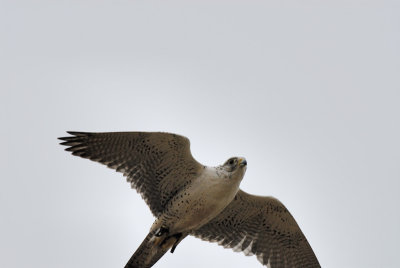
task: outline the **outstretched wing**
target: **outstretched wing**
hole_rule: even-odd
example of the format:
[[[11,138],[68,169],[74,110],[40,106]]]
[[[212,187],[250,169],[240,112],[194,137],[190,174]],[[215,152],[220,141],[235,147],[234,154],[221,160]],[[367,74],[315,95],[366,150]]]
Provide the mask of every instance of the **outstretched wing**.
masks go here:
[[[150,208],[153,214],[157,217],[162,213],[167,203],[177,192],[188,184],[193,180],[203,167],[191,156],[189,140],[185,137],[169,133],[151,132],[120,132],[98,133],[76,132],[67,132],[73,136],[58,138],[65,141],[60,144],[68,146],[65,151],[70,151],[74,155],[102,163],[115,170],[123,173],[127,177],[127,181],[131,183],[131,186],[139,192]]]
[[[215,218],[208,223],[197,230],[193,231],[192,235],[207,241],[216,242],[224,247],[231,248],[235,251],[243,251],[245,255],[256,255],[258,260],[263,264],[271,268],[309,268],[320,267],[319,263],[311,247],[294,219],[287,209],[278,200],[271,197],[263,197],[251,195],[239,190],[233,201]]]

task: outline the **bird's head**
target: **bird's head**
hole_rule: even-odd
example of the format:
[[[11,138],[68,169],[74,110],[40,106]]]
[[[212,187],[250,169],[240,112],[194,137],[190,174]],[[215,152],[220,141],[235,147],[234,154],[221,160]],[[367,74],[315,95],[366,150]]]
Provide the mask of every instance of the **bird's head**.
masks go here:
[[[233,177],[232,176],[236,177],[240,177],[240,179],[242,179],[245,173],[247,165],[247,162],[245,158],[243,157],[230,157],[222,166],[222,167],[225,171],[225,172],[229,174],[229,177]]]

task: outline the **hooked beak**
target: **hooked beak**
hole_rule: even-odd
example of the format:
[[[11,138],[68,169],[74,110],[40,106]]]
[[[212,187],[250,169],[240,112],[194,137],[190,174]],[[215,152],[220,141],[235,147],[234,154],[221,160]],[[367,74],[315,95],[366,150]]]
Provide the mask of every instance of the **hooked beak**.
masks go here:
[[[240,165],[238,166],[246,166],[247,164],[247,162],[245,158],[239,158],[238,164]]]

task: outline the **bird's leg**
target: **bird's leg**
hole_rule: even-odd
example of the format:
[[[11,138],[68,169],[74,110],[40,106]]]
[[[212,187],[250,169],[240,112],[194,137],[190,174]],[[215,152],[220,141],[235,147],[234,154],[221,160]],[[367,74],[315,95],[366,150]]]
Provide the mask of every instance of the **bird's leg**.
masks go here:
[[[173,253],[177,245],[182,241],[185,236],[184,237],[182,233],[177,233],[177,234],[170,236],[166,237],[159,245],[159,247],[164,248],[162,249],[167,250],[171,248],[171,253]]]
[[[154,245],[159,245],[161,246],[164,242],[169,232],[169,229],[167,228],[161,227],[155,231],[154,236],[152,239],[152,240],[154,243]]]
[[[174,253],[175,250],[178,244],[182,241],[184,237],[182,237],[182,233],[179,233],[174,236],[176,239],[176,240],[172,247],[170,252],[173,253]]]
[[[170,237],[166,237],[159,245],[159,248],[160,246],[163,250],[167,250],[171,248],[174,244],[177,241],[175,236],[168,236]]]

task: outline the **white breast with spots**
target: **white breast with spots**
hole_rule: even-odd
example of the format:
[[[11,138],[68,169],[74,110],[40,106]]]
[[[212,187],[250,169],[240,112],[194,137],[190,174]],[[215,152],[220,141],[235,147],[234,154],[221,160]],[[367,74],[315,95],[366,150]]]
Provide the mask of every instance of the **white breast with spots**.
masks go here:
[[[217,173],[215,168],[208,167],[204,169],[202,174],[184,191],[177,195],[177,199],[173,201],[169,210],[172,223],[169,227],[171,233],[186,231],[196,229],[200,227],[208,222],[222,211],[234,198],[239,188],[241,177],[237,178],[233,176],[229,177]]]

